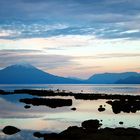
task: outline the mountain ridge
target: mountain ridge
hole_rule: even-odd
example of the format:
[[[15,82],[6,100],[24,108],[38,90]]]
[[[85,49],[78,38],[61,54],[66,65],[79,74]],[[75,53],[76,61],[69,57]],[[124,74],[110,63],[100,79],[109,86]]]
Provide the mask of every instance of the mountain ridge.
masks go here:
[[[140,84],[140,76],[131,76],[124,79],[121,79],[116,82],[116,84]]]
[[[121,73],[108,73],[96,74],[92,75],[89,79],[86,80],[90,83],[99,84],[113,84],[117,82],[119,80],[124,79],[131,76],[140,76],[140,74],[136,72],[125,72]]]
[[[59,84],[70,83],[78,83],[79,81],[63,77],[54,75],[52,74],[50,74],[39,69],[31,65],[27,66],[29,67],[23,65],[19,65],[15,64],[17,65],[12,65],[5,68],[1,70],[0,71],[0,84],[46,84],[44,83],[49,84],[53,84],[57,83]]]
[[[29,64],[16,64],[7,67],[1,70],[0,71],[0,84],[116,84],[135,83],[140,83],[138,79],[140,78],[140,73],[134,72],[113,73],[107,73],[95,74],[93,75],[89,78],[85,80],[77,78],[68,78],[55,75],[45,72]]]

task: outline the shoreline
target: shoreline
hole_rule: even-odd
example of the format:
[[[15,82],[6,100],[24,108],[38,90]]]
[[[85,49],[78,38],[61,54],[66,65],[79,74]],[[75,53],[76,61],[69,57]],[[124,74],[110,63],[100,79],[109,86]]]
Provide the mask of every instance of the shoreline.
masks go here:
[[[134,95],[118,94],[114,94],[98,93],[83,93],[85,92],[80,93],[68,92],[64,90],[58,90],[60,89],[54,90],[42,90],[22,89],[18,89],[20,90],[16,90],[9,92],[10,91],[0,90],[0,95],[7,95],[11,94],[9,95],[16,94],[27,94],[35,96],[49,96],[47,97],[52,96],[71,96],[75,98],[76,99],[91,100],[106,99],[135,99],[140,100],[140,95]]]
[[[38,138],[43,138],[45,140],[72,140],[76,139],[81,140],[119,140],[139,140],[140,138],[140,129],[132,128],[125,128],[121,127],[113,128],[105,127],[107,128],[100,128],[101,124],[102,125],[99,120],[87,120],[81,123],[81,127],[73,126],[68,127],[67,129],[59,133],[41,134],[40,132],[36,132],[35,131],[34,136]]]

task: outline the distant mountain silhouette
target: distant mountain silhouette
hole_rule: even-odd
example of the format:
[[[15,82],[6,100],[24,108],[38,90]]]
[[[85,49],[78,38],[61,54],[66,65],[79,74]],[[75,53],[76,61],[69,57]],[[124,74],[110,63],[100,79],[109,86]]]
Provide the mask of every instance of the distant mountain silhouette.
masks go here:
[[[126,72],[122,73],[110,73],[96,74],[90,77],[87,81],[88,83],[97,84],[113,84],[122,79],[125,79],[131,76],[136,76],[140,75],[140,74],[139,74],[135,72]]]
[[[130,84],[140,83],[140,74],[135,72],[116,73],[110,73],[96,74],[90,77],[89,79],[85,80],[74,78],[66,78],[50,74],[39,69],[29,64],[25,64],[18,64],[9,66],[1,70],[0,71],[0,84],[119,84],[117,83],[123,84],[132,83]]]
[[[81,83],[81,81],[67,78],[62,77],[53,75],[45,72],[29,64],[15,64],[17,65],[12,65],[5,68],[1,70],[0,71],[0,84],[74,84]]]
[[[123,79],[117,81],[116,84],[140,84],[140,75],[138,76],[131,76],[127,78]]]

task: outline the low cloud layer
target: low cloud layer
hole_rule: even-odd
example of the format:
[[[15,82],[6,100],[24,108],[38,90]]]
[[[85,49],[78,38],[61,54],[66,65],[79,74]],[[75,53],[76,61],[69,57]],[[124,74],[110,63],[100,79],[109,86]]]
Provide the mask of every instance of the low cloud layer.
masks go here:
[[[122,62],[116,64],[117,67],[122,65],[122,69],[125,65],[124,64],[125,62],[127,66],[127,59],[130,60],[135,60],[139,59],[140,55],[140,53],[101,53],[93,55],[83,56],[62,55],[50,54],[44,53],[43,51],[33,50],[1,50],[0,53],[0,63],[1,69],[10,65],[18,63],[22,63],[24,62],[29,63],[47,72],[49,72],[53,74],[67,77],[68,76],[74,76],[83,78],[87,78],[94,73],[101,72],[106,72],[106,68],[109,64],[111,66],[107,67],[112,71],[114,69],[113,66],[115,63],[113,65],[112,61],[116,61],[119,62],[120,58]],[[138,63],[137,65],[134,63],[136,66],[134,67],[137,67]],[[126,66],[125,70],[127,68]]]
[[[46,54],[41,51],[35,50],[1,50],[0,53],[0,63],[1,67],[6,67],[6,66],[18,63],[27,62],[31,64],[46,70],[58,68],[56,67],[63,67],[69,65],[73,64],[72,63],[71,58],[70,56],[58,55],[53,54],[51,55]]]

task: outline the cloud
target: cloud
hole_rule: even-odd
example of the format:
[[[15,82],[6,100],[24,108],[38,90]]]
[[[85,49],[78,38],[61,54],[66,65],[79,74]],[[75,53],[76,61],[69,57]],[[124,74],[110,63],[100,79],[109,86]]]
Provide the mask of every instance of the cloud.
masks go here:
[[[56,35],[61,33],[61,30],[64,30],[68,28],[68,25],[64,24],[47,24],[44,22],[40,23],[36,22],[37,23],[31,22],[30,24],[22,22],[14,22],[10,23],[7,24],[7,23],[0,24],[0,38],[2,39],[6,38],[4,39],[10,39],[27,38],[44,37],[46,37]]]
[[[4,1],[0,1],[0,30],[4,30],[5,33],[1,33],[0,38],[9,38],[13,39],[22,38],[50,37],[50,36],[63,35],[79,35],[84,34],[89,35],[93,34],[100,38],[127,38],[138,39],[140,36],[140,32],[131,32],[127,33],[128,30],[139,30],[140,26],[139,24],[140,20],[140,1],[138,0],[133,1],[129,0],[116,0],[118,1],[110,0],[104,0],[100,1],[94,0],[95,1],[87,0],[86,2],[82,0],[67,0],[67,2],[64,0],[39,0],[41,1],[33,0],[14,0],[10,1],[6,0]],[[12,31],[12,34],[5,34],[9,31],[7,30]],[[117,32],[112,33],[111,30],[117,30]],[[105,29],[103,32],[99,29]],[[124,32],[126,34],[120,34]]]
[[[6,0],[5,1],[1,1],[1,18],[8,18],[16,16],[16,18],[22,18],[24,17],[25,19],[30,18],[36,18],[34,19],[41,18],[45,19],[47,18],[54,17],[58,20],[57,16],[58,16],[62,19],[66,18],[65,19],[78,17],[82,17],[84,13],[87,15],[95,15],[98,13],[101,15],[110,13],[124,15],[134,15],[132,16],[139,14],[139,7],[140,9],[139,2],[140,4],[139,0],[135,0],[135,2],[133,2],[130,0],[118,0],[117,2],[113,0],[104,0],[100,1],[94,0],[95,1],[87,0],[86,2],[82,0],[67,0],[67,2],[64,0],[58,0],[60,1],[54,0],[46,0],[48,1],[42,0],[39,1],[35,0],[14,0],[10,1]],[[70,17],[65,17],[66,15]],[[93,17],[89,17],[92,19],[93,19]],[[7,11],[11,11],[12,12],[7,12]],[[115,18],[116,17],[112,18],[115,19]],[[126,18],[125,16],[124,19]]]
[[[140,53],[113,53],[109,54],[100,54],[100,57],[98,58],[127,58],[136,57],[140,57]]]
[[[121,32],[120,34],[127,34],[136,33],[140,32],[140,30],[136,29],[138,30],[129,30]]]
[[[88,59],[86,60],[93,59],[103,59],[118,58],[131,58],[135,57],[133,58],[137,57],[135,58],[140,57],[140,53],[112,53],[106,54],[108,53],[101,53],[103,54],[98,54],[90,56],[77,56],[73,58],[77,60],[82,59]],[[94,68],[96,68],[95,66]],[[97,67],[98,69],[98,66]]]
[[[0,49],[4,47],[6,49],[23,49],[23,48],[28,50],[32,49],[41,50],[39,49],[56,48],[62,48],[60,49],[71,47],[80,47],[84,46],[84,47],[89,45],[91,40],[95,38],[94,36],[90,36],[86,35],[87,36],[81,35],[59,35],[61,36],[56,36],[45,38],[35,38],[21,39],[17,40],[5,39],[1,39],[0,45]]]
[[[0,67],[3,68],[9,65],[23,62],[27,62],[35,66],[45,70],[45,71],[51,69],[55,69],[59,67],[65,67],[74,63],[73,61],[72,63],[72,57],[70,56],[61,55],[49,54],[45,54],[44,52],[36,50],[1,50],[0,53]]]
[[[123,52],[127,54],[132,54],[139,53],[139,48],[140,40],[131,40],[122,38],[116,39],[107,39],[97,38],[93,35],[60,35],[62,36],[57,36],[45,38],[31,38],[27,39],[9,40],[1,39],[0,46],[0,50],[8,50],[12,52],[15,50],[17,53],[19,49],[19,51],[18,55],[25,55],[26,53],[25,51],[23,54],[23,50],[27,50],[29,56],[30,55],[40,55],[45,58],[44,56],[49,55],[66,56],[93,56],[103,57],[102,54],[115,54],[113,55],[119,54]],[[8,51],[3,55],[7,56],[5,55],[9,53]],[[116,32],[115,30],[113,31],[112,29],[112,32]]]
[[[74,76],[83,77],[85,78],[90,75],[98,71],[105,72],[108,67],[109,64],[110,66],[110,70],[112,70],[114,60],[119,61],[121,58],[121,62],[127,64],[130,59],[132,62],[139,59],[140,55],[140,53],[136,52],[116,53],[105,53],[105,52],[93,54],[93,55],[68,55],[48,54],[42,50],[0,50],[0,67],[3,68],[10,65],[23,62],[27,62],[45,71],[56,75],[67,76]],[[138,65],[136,62],[132,64],[136,67]],[[120,65],[124,65],[122,64],[120,63]],[[101,65],[96,65],[99,64]],[[116,66],[118,65],[117,63]]]
[[[109,24],[101,24],[95,25],[97,24],[84,26],[82,25],[72,25],[56,23],[54,24],[49,24],[45,22],[40,22],[42,23],[36,22],[31,22],[30,24],[23,22],[13,22],[11,23],[4,23],[0,24],[0,39],[12,39],[10,40],[17,39],[36,38],[46,38],[58,36],[73,36],[71,35],[80,36],[94,36],[97,38],[107,39],[120,38],[124,38],[139,39],[140,33],[139,27],[133,26],[135,27],[126,27],[122,24],[120,25],[117,23],[113,25]],[[98,16],[97,16],[98,18],[100,17]],[[119,18],[117,17],[116,17],[117,19]],[[102,20],[104,19],[102,18],[101,18]]]

